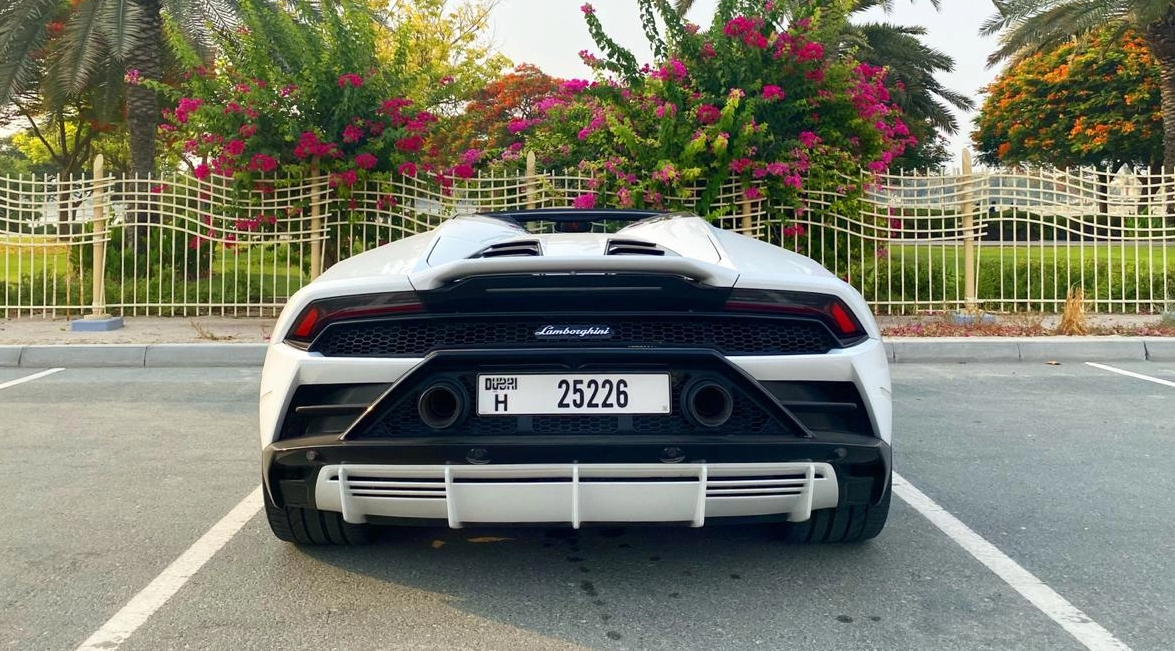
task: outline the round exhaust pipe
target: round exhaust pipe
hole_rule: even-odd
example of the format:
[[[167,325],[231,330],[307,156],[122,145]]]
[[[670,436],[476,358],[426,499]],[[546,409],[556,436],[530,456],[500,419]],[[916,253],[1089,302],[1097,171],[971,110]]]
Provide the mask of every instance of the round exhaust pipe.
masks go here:
[[[731,416],[733,411],[733,397],[727,388],[714,381],[700,381],[687,388],[683,395],[684,410],[691,420],[704,427],[715,428],[725,424]]]
[[[431,385],[422,392],[418,401],[418,412],[423,422],[431,428],[439,430],[451,427],[463,418],[466,412],[468,403],[464,389],[451,381],[441,380]]]

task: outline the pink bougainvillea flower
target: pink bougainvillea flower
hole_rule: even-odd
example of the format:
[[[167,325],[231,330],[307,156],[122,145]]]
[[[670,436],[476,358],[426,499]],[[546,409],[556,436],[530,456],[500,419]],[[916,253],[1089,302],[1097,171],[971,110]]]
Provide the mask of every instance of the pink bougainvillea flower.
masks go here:
[[[785,94],[781,87],[776,85],[765,85],[762,90],[762,98],[767,101],[780,100],[785,98]]]
[[[803,146],[810,149],[814,147],[822,142],[821,138],[811,131],[804,131],[799,134],[799,140]]]
[[[472,165],[479,161],[482,156],[482,152],[476,148],[471,148],[462,153],[460,159],[461,163]]]
[[[401,175],[408,176],[416,176],[417,172],[417,169],[415,164],[411,162],[404,162],[398,166],[397,170]]]
[[[208,165],[202,162],[196,165],[193,172],[195,177],[200,180],[204,180],[209,178],[211,171]]]
[[[364,133],[362,128],[354,124],[348,124],[343,131],[343,142],[348,143],[356,143],[363,137]]]
[[[191,114],[200,108],[203,104],[202,100],[195,98],[181,98],[178,103],[175,112],[175,118],[177,122],[183,124],[188,122]]]
[[[364,152],[355,156],[354,161],[357,167],[366,170],[372,169],[378,162],[377,158],[372,154]]]
[[[707,125],[716,123],[720,119],[721,115],[720,109],[715,106],[708,104],[705,104],[698,106],[697,111],[698,121],[702,124]]]
[[[234,157],[242,155],[245,149],[245,144],[242,140],[236,139],[232,139],[225,146],[225,153]]]
[[[589,3],[584,3],[580,8],[581,12],[586,15],[590,15],[594,14],[594,10],[593,6]]]
[[[260,153],[252,155],[248,168],[251,171],[257,171],[265,173],[271,172],[277,168],[278,164],[276,159],[264,153]]]
[[[743,193],[744,198],[748,200],[756,200],[762,198],[762,194],[761,190],[757,187],[751,187],[746,189]]]
[[[578,195],[572,202],[572,207],[578,209],[593,209],[595,206],[597,198],[596,194],[591,192]]]
[[[734,160],[729,163],[729,168],[732,173],[736,174],[740,174],[747,169],[751,168],[753,165],[753,161],[746,157]]]
[[[397,140],[395,144],[396,148],[409,153],[418,151],[424,146],[424,139],[418,135],[413,135]]]
[[[590,82],[582,79],[571,79],[563,82],[561,86],[562,91],[567,93],[576,94],[582,92],[590,86]]]
[[[340,76],[337,83],[340,88],[351,87],[358,88],[363,85],[363,79],[360,75],[353,73],[348,73]]]
[[[357,172],[353,168],[340,173],[331,173],[328,185],[331,187],[351,187],[358,181]]]
[[[257,133],[258,127],[253,124],[245,124],[238,128],[238,134],[243,138],[247,138],[251,137]]]
[[[472,165],[467,163],[462,163],[453,167],[452,172],[453,176],[463,179],[467,179],[474,176],[475,171]]]
[[[822,44],[815,42],[808,42],[799,49],[795,54],[797,60],[801,62],[806,62],[815,61],[823,58],[824,54],[824,48]]]

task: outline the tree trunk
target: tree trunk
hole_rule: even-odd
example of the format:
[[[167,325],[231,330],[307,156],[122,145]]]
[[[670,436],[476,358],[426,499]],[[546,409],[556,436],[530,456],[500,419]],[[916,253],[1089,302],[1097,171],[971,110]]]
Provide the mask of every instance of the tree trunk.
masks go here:
[[[130,221],[135,225],[133,229],[136,251],[141,252],[147,238],[146,224],[156,220],[146,198],[150,196],[150,178],[155,170],[156,136],[161,116],[157,92],[145,85],[128,85],[126,95],[126,114],[129,136],[129,144],[132,172],[140,178],[135,187],[135,202]],[[141,79],[160,81],[163,75],[163,49],[161,0],[131,0],[141,8],[142,38],[131,50],[126,60],[127,70],[138,70]]]
[[[146,176],[153,174],[156,144],[156,132],[161,117],[157,92],[142,84],[127,86],[126,108],[129,136],[129,146],[133,172],[139,175]],[[142,11],[142,38],[131,51],[126,61],[127,68],[139,70],[140,78],[155,81],[162,80],[162,50],[163,46],[161,8],[161,0],[132,0]]]

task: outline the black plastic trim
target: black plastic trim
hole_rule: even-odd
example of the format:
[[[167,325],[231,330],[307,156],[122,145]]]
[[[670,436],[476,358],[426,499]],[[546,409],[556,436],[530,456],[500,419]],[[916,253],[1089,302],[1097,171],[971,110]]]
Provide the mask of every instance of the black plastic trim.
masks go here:
[[[282,504],[280,487],[293,480],[305,483],[311,502],[318,473],[323,466],[338,464],[411,465],[468,465],[467,457],[472,447],[484,451],[491,464],[591,463],[657,463],[666,445],[681,448],[685,463],[818,462],[829,463],[837,474],[841,503],[879,503],[892,471],[892,453],[889,444],[870,436],[837,432],[821,432],[818,438],[704,435],[687,437],[671,436],[634,438],[626,436],[565,436],[536,438],[519,436],[458,439],[440,436],[397,440],[346,441],[334,436],[321,436],[276,442],[263,449],[263,481],[276,503]]]
[[[569,348],[515,349],[506,350],[449,350],[432,353],[406,374],[373,403],[371,407],[345,431],[341,438],[345,440],[369,429],[385,416],[388,410],[430,378],[445,373],[498,370],[511,373],[604,370],[610,373],[630,371],[648,372],[693,369],[715,372],[750,399],[794,436],[812,438],[812,432],[756,380],[716,351],[705,349],[639,349]]]

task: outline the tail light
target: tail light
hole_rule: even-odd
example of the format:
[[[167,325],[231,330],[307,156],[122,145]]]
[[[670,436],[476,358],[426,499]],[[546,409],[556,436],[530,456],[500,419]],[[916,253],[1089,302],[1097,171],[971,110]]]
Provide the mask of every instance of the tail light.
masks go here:
[[[303,309],[286,335],[285,342],[304,348],[329,324],[340,320],[375,317],[398,313],[421,312],[424,308],[413,292],[393,293],[366,294],[316,300]]]
[[[843,344],[848,345],[858,342],[867,335],[864,328],[847,305],[839,298],[833,295],[816,293],[752,289],[735,289],[730,295],[723,309],[730,311],[787,314],[818,319],[826,325]]]

